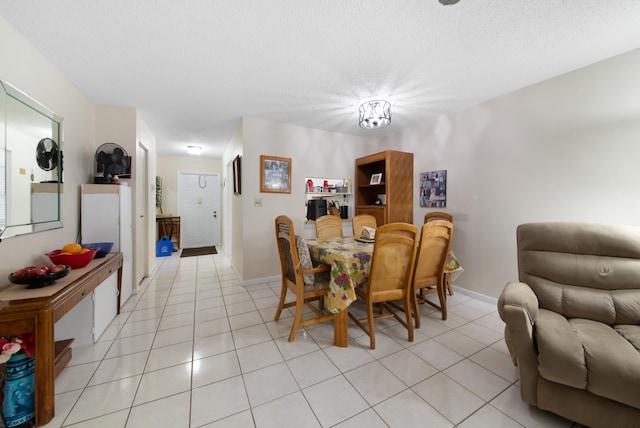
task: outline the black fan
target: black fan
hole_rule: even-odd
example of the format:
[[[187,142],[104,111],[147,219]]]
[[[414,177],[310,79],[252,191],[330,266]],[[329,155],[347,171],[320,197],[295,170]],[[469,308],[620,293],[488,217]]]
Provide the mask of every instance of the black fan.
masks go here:
[[[96,162],[96,171],[98,174],[102,174],[106,182],[110,182],[113,176],[128,176],[130,158],[124,148],[114,143],[104,143],[97,149],[95,158]]]
[[[37,163],[40,168],[45,171],[50,171],[56,168],[58,164],[58,146],[56,142],[50,138],[44,138],[39,141],[36,150],[36,157]]]

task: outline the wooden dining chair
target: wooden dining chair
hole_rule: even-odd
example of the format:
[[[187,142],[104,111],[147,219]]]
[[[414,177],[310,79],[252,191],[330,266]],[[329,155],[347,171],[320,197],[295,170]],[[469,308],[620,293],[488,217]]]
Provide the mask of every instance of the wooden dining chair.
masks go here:
[[[367,214],[361,214],[353,217],[352,220],[353,230],[354,236],[358,237],[361,236],[363,227],[367,227],[375,229],[377,228],[377,222],[375,217],[371,215]]]
[[[377,228],[370,271],[365,282],[356,288],[356,295],[365,301],[367,318],[358,319],[353,312],[349,310],[349,317],[370,337],[370,348],[375,350],[375,321],[392,317],[399,321],[408,331],[408,340],[413,342],[412,299],[411,277],[413,272],[416,254],[418,229],[413,225],[406,223],[390,223]],[[404,320],[399,314],[398,308],[393,307],[387,303],[396,300],[403,301]],[[380,315],[374,315],[374,304],[378,304],[380,311]]]
[[[430,212],[425,214],[424,219],[424,224],[430,221],[439,220],[445,220],[450,221],[454,226],[454,218],[451,214],[443,212]],[[453,295],[453,291],[451,282],[449,274],[444,273],[444,281],[449,295]]]
[[[316,237],[320,238],[343,237],[342,223],[342,219],[340,217],[332,215],[325,215],[315,219],[316,231]]]
[[[324,305],[324,296],[328,293],[329,283],[328,276],[316,275],[320,273],[329,271],[329,266],[312,267],[307,269],[303,268],[304,263],[301,259],[296,241],[293,223],[287,216],[278,216],[275,221],[276,237],[281,264],[282,284],[280,298],[274,320],[278,320],[284,308],[295,307],[293,323],[289,337],[289,342],[293,341],[299,328],[335,319],[335,314],[327,314],[322,312]],[[316,316],[312,318],[303,319],[303,309],[305,305],[313,311]],[[285,303],[288,291],[294,295],[295,300]],[[312,274],[312,281],[307,280],[305,285],[305,278]],[[314,300],[318,302],[319,308],[313,305]]]
[[[416,328],[420,328],[420,315],[418,309],[418,303],[428,303],[442,312],[442,319],[447,320],[446,293],[444,279],[444,268],[448,251],[450,247],[453,228],[453,224],[446,220],[434,220],[424,224],[422,227],[413,277],[413,299],[412,303],[416,321]],[[427,299],[427,294],[438,293],[439,305]]]

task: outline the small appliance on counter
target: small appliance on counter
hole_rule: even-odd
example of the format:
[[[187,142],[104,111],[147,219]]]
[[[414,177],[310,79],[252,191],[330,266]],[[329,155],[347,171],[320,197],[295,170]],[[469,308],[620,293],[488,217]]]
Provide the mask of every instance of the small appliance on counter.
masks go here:
[[[307,201],[307,214],[306,216],[308,220],[314,220],[319,217],[327,215],[327,201],[323,199],[311,199]]]

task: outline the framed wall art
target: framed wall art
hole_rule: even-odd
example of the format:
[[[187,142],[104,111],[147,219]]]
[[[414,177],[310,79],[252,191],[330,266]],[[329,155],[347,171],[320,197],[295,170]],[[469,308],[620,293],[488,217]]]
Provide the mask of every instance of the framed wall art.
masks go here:
[[[241,194],[241,158],[238,154],[233,161],[233,188],[234,194],[239,195]]]
[[[287,158],[262,155],[260,157],[260,191],[270,193],[291,193],[291,158]]]
[[[446,207],[446,188],[447,170],[440,170],[438,171],[434,171],[422,173],[420,175],[420,207]]]

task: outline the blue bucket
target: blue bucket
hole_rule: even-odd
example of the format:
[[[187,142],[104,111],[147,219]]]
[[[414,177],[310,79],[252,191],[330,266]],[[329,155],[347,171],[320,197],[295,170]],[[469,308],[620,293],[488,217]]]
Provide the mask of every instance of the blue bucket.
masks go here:
[[[159,257],[171,256],[173,249],[173,244],[169,239],[168,237],[164,236],[157,242],[156,251],[156,256]]]

